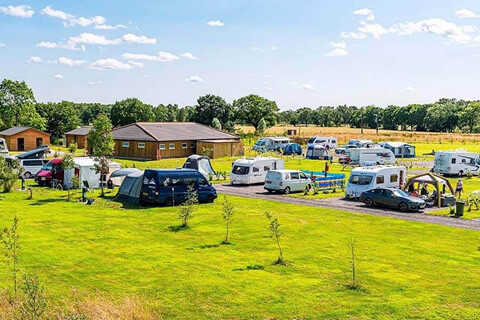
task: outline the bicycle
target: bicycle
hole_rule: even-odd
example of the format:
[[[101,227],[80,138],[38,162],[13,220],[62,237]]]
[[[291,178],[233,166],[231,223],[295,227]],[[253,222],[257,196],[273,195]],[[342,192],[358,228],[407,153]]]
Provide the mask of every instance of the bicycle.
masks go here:
[[[61,191],[63,190],[63,187],[61,181],[57,179],[52,179],[52,188],[54,188]]]

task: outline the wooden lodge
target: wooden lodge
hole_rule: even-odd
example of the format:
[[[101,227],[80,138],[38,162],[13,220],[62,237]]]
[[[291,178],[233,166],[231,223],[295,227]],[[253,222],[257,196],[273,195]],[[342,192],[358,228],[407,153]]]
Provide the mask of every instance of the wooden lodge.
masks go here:
[[[72,143],[76,143],[78,148],[81,149],[88,149],[87,137],[92,127],[90,126],[85,126],[70,131],[65,133],[66,146],[69,147]]]
[[[34,128],[28,127],[13,127],[5,130],[0,131],[0,138],[5,138],[9,151],[29,151],[37,148],[43,145],[50,145],[50,136],[49,134]]]

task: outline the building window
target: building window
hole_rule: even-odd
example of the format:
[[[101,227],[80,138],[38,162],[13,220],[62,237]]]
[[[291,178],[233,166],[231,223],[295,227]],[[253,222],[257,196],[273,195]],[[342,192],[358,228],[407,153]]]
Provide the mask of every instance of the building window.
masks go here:
[[[187,143],[182,143],[182,149],[187,149]]]
[[[191,143],[191,147],[190,145],[191,149],[193,149],[195,148],[195,143]]]
[[[138,148],[140,149],[144,149],[145,147],[145,142],[138,142]]]
[[[129,147],[129,142],[127,141],[123,141],[122,143],[122,147],[127,148]]]
[[[175,145],[176,144],[172,143],[170,144],[169,145],[169,149],[171,150],[175,149]]]
[[[160,144],[159,147],[160,150],[166,150],[166,145],[164,144]]]

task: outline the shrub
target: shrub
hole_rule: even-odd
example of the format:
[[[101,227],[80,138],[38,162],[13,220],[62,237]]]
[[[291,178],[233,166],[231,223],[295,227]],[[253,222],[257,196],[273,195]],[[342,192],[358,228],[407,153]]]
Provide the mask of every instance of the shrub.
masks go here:
[[[74,154],[77,150],[78,147],[76,142],[72,142],[74,143],[71,143],[68,149],[69,153]]]
[[[39,282],[38,275],[31,275],[25,274],[24,278],[22,290],[24,294],[23,300],[20,305],[20,311],[21,319],[32,320],[38,320],[43,319],[46,310],[47,304],[47,300],[44,294],[44,289]]]
[[[10,166],[4,158],[0,157],[0,186],[3,192],[11,192],[18,178],[22,173],[22,168],[17,160],[11,161]]]

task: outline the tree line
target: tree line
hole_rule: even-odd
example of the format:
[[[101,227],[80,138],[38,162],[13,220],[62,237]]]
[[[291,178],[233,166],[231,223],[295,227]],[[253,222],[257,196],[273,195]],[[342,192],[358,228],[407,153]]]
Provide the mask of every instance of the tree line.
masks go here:
[[[449,132],[458,131],[472,133],[480,133],[480,102],[451,99],[442,99],[432,104],[413,104],[405,106],[390,105],[385,108],[370,106],[359,107],[343,105],[335,107],[331,106],[321,106],[315,109],[306,107],[295,110],[280,111],[276,102],[257,95],[248,95],[229,103],[220,96],[209,94],[199,97],[195,105],[180,107],[176,104],[162,104],[155,106],[145,103],[136,98],[128,98],[111,104],[91,103],[76,103],[68,101],[41,103],[37,103],[32,89],[24,82],[5,79],[0,83],[0,130],[15,126],[30,126],[50,133],[53,142],[59,141],[66,132],[83,125],[91,125],[100,114],[106,115],[115,128],[135,122],[179,122],[192,121],[228,131],[234,131],[234,125],[250,125],[260,131],[279,123],[294,125],[312,125],[328,127],[350,126],[356,128],[379,128],[393,130],[403,130],[441,132]]]

